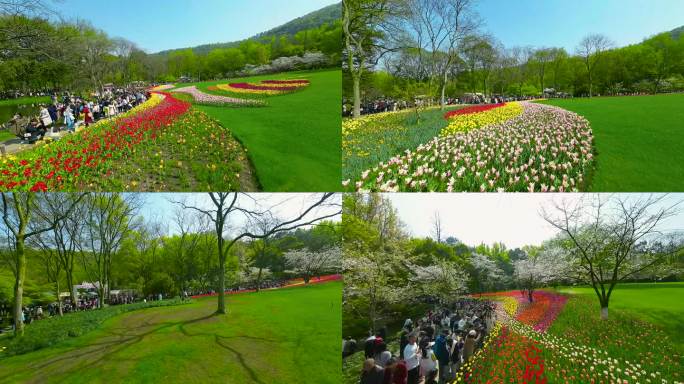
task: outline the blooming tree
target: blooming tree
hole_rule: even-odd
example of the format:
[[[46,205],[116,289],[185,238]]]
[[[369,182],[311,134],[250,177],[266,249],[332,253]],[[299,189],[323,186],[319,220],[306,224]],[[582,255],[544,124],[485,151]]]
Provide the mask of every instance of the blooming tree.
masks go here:
[[[527,294],[529,302],[533,302],[533,294],[536,289],[542,286],[547,285],[560,280],[568,276],[572,268],[565,257],[565,249],[552,243],[548,243],[540,249],[534,249],[529,251],[526,258],[514,261],[514,278],[521,289]]]
[[[504,271],[498,266],[494,260],[484,255],[478,253],[474,253],[471,257],[471,266],[470,273],[471,277],[474,281],[477,288],[480,292],[491,290],[496,283],[502,282],[505,278]]]
[[[289,251],[284,255],[285,261],[287,266],[292,268],[304,278],[305,283],[308,283],[311,277],[318,275],[325,271],[339,271],[341,267],[341,248],[337,246],[314,252],[307,249],[301,249]]]
[[[451,301],[467,291],[467,286],[468,276],[466,272],[454,263],[444,260],[440,260],[435,265],[423,266],[413,265],[408,268],[415,273],[411,280],[412,286],[419,295],[426,295],[439,298],[443,302],[447,302]]]
[[[666,228],[663,224],[676,213],[679,202],[668,201],[665,195],[650,196],[645,198],[629,196],[605,197],[596,193],[573,202],[566,200],[555,202],[552,210],[542,210],[542,216],[547,222],[560,231],[568,255],[573,265],[580,273],[582,280],[593,287],[601,306],[601,317],[607,320],[609,301],[613,290],[619,282],[632,278],[645,271],[666,263],[684,252],[684,243],[680,232]]]

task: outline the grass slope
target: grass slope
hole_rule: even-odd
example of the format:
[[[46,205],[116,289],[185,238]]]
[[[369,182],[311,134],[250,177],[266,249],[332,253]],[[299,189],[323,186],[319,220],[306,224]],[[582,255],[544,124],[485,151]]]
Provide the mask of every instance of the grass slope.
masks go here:
[[[681,320],[684,316],[684,305],[682,305],[682,297],[684,297],[684,282],[676,283],[626,283],[617,285],[612,294],[609,305],[609,311],[616,310],[627,313],[649,323],[656,324],[672,336],[673,340],[678,340],[682,351],[684,352],[684,339],[680,336],[684,335],[684,324]],[[561,290],[560,292],[583,295],[594,300],[596,316],[598,317],[599,305],[595,293],[591,287],[573,287]]]
[[[99,330],[43,350],[2,360],[0,367],[0,383],[30,382],[53,383],[159,383],[204,383],[208,382],[273,384],[278,383],[339,383],[341,361],[339,356],[341,292],[341,281],[325,284],[237,295],[227,297],[228,315],[215,317],[216,298],[203,298],[184,306],[148,309],[132,312],[106,321]]]
[[[557,100],[546,100],[545,104],[555,105],[577,113],[588,119],[593,129],[597,154],[597,168],[592,180],[591,190],[595,191],[612,192],[622,191],[629,192],[684,191],[684,153],[682,146],[684,139],[684,94],[669,95],[617,97],[607,97],[587,99]]]
[[[298,92],[265,98],[268,106],[260,108],[239,108],[196,105],[195,107],[218,119],[225,128],[229,129],[246,148],[251,161],[255,168],[257,177],[264,191],[333,191],[342,189],[339,184],[341,176],[341,143],[340,130],[341,70],[325,70],[286,73],[246,78],[199,83],[195,84],[203,92],[221,94],[221,92],[211,92],[207,90],[209,86],[234,82],[258,82],[262,80],[275,79],[305,78],[311,81],[311,86]],[[180,88],[190,84],[177,84]]]

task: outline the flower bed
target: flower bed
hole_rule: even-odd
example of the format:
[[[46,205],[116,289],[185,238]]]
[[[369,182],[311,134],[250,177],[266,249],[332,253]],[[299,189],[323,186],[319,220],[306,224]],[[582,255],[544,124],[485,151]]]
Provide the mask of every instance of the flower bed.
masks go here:
[[[5,157],[0,165],[0,190],[52,191],[97,190],[115,191],[243,190],[256,188],[248,172],[249,162],[240,144],[222,127],[215,121],[199,111],[190,110],[190,103],[178,100],[167,94],[154,94],[150,100],[114,120],[103,121],[60,140],[14,156]]]
[[[501,107],[505,105],[505,103],[499,103],[495,104],[476,105],[453,111],[448,112],[444,115],[445,119],[449,119],[455,116],[476,113],[484,112],[496,108]]]
[[[173,84],[165,84],[163,85],[159,85],[155,87],[152,88],[151,91],[162,91],[174,88],[176,86]]]
[[[221,84],[216,86],[217,89],[236,93],[243,93],[269,95],[277,95],[294,92],[308,86],[310,82],[307,80],[265,80],[258,84],[252,83],[239,83]]]
[[[21,153],[17,156],[9,156],[3,159],[0,168],[0,188],[4,190],[28,190],[36,192],[40,191],[70,189],[80,180],[103,175],[112,162],[119,158],[132,148],[141,143],[145,134],[149,131],[156,131],[170,123],[189,109],[190,105],[170,97],[155,94],[150,100],[128,112],[115,120],[103,120],[75,134],[48,145],[43,145],[31,151]]]
[[[491,108],[481,107],[485,109],[481,112],[476,112],[461,114],[455,114],[449,118],[450,124],[440,132],[440,136],[444,137],[471,130],[502,123],[512,119],[522,114],[523,110],[523,106],[517,102],[513,102]]]
[[[264,104],[257,100],[252,100],[223,96],[208,94],[197,89],[196,86],[186,86],[188,87],[179,88],[172,91],[173,92],[183,93],[191,95],[196,102],[200,104],[203,104],[219,106],[260,106]]]
[[[363,172],[356,180],[344,180],[343,186],[356,191],[533,191],[578,191],[583,188],[586,174],[593,164],[593,136],[588,122],[579,115],[559,108],[530,103],[519,104],[525,110],[522,114],[506,122],[434,139],[426,144],[421,145],[414,151],[407,151]],[[502,110],[507,107],[502,107],[489,112]]]

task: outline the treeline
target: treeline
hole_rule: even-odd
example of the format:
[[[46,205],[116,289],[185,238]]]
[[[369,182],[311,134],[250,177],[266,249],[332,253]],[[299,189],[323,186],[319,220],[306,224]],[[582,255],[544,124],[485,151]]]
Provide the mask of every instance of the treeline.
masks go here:
[[[335,193],[325,193],[305,204],[300,214],[285,218],[277,216],[273,207],[248,206],[251,197],[234,193],[212,193],[207,197],[214,209],[188,204],[185,200],[176,202],[171,221],[164,222],[143,217],[140,212],[145,204],[145,194],[99,193],[59,193],[38,195],[34,193],[1,193],[0,250],[0,301],[14,310],[15,334],[23,334],[22,307],[34,301],[40,304],[57,302],[60,316],[63,308],[58,292],[68,291],[71,303],[77,303],[72,287],[81,281],[96,283],[99,309],[108,304],[111,289],[134,289],[138,298],[153,294],[168,297],[187,292],[206,293],[210,291],[218,293],[218,314],[226,314],[224,295],[225,290],[250,284],[256,288],[266,279],[281,280],[299,276],[306,282],[315,275],[340,272],[339,225],[328,220],[338,215],[339,211],[319,213],[318,208],[334,206]]]
[[[205,54],[197,54],[190,49],[175,51],[165,54],[148,54],[134,43],[121,38],[112,37],[84,21],[71,22],[51,21],[49,13],[12,13],[0,4],[0,49],[2,53],[0,69],[0,91],[33,91],[50,89],[86,90],[99,88],[108,83],[123,85],[136,81],[165,82],[176,81],[182,76],[199,80],[218,78],[248,73],[251,68],[267,65],[279,58],[317,54],[316,61],[311,65],[322,66],[339,65],[340,56],[341,26],[340,22],[328,23],[287,36],[262,36],[258,40],[247,40],[232,48],[216,48]]]
[[[362,95],[367,101],[382,97],[411,100],[418,94],[443,100],[459,97],[465,93],[481,93],[485,95],[538,96],[544,93],[581,96],[684,91],[684,36],[668,32],[645,39],[642,43],[619,48],[606,36],[592,34],[585,37],[571,53],[560,47],[505,47],[494,37],[483,32],[483,24],[475,10],[476,0],[435,0],[428,2],[416,0],[382,0],[371,2],[360,0],[351,0],[344,3],[343,25],[345,29],[344,60],[344,95],[358,103]]]

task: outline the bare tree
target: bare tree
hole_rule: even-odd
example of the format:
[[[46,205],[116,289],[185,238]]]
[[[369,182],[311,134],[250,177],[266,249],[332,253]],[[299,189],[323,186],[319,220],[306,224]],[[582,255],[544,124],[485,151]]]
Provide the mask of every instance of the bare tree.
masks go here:
[[[436,242],[441,243],[442,241],[442,223],[439,211],[435,211],[433,214],[432,224],[432,228],[433,236]]]
[[[611,293],[617,284],[661,263],[684,250],[683,243],[676,233],[668,233],[663,227],[663,222],[677,213],[677,207],[680,202],[668,204],[664,195],[643,198],[627,197],[605,197],[598,194],[580,199],[576,204],[565,200],[554,203],[552,212],[542,210],[541,215],[547,222],[560,231],[566,243],[569,254],[584,281],[592,285],[601,306],[601,317],[606,320]]]
[[[530,69],[530,63],[533,51],[531,47],[513,47],[510,51],[510,58],[513,65],[513,75],[518,88],[519,97],[522,97],[522,90],[523,86],[527,80]]]
[[[595,69],[607,50],[611,48],[613,44],[606,36],[599,34],[591,34],[582,39],[577,49],[577,54],[582,58],[587,70],[589,86],[589,97],[593,97],[593,81],[592,76]]]
[[[255,220],[268,216],[273,216],[277,204],[266,208],[261,208],[253,195],[237,193],[220,192],[222,193],[209,193],[212,208],[206,208],[194,205],[190,205],[181,201],[176,203],[186,209],[194,210],[203,214],[214,224],[219,262],[218,303],[216,314],[226,314],[225,299],[225,266],[228,253],[234,245],[243,239],[264,239],[277,233],[290,231],[300,227],[307,226],[323,220],[337,216],[341,214],[341,204],[335,201],[335,193],[324,193],[305,206],[300,212],[292,218],[279,220],[274,225],[267,228],[254,228],[258,231],[253,231]],[[235,228],[235,222],[240,216],[248,222],[239,229]],[[320,208],[333,206],[335,211],[323,213],[318,212]],[[251,200],[256,207],[251,207],[243,201],[245,199]],[[230,240],[226,238],[231,230],[236,231]],[[244,199],[239,199],[240,195]]]
[[[406,0],[406,11],[407,25],[411,30],[416,47],[420,53],[425,51],[430,56],[429,63],[431,81],[436,81],[440,90],[440,104],[443,109],[446,104],[446,88],[452,68],[459,56],[459,46],[462,41],[477,30],[481,24],[481,20],[473,10],[474,0]]]
[[[74,199],[62,215],[46,220],[34,220],[38,218],[46,218],[37,202],[37,198],[49,198],[47,194],[27,193],[14,192],[10,194],[2,192],[2,210],[3,222],[13,249],[12,269],[15,276],[14,297],[15,301],[14,308],[15,335],[23,335],[23,324],[21,320],[23,301],[23,287],[27,271],[25,242],[32,237],[51,230],[60,222],[65,219],[85,195],[81,194]]]
[[[186,210],[178,205],[174,213],[173,221],[178,232],[179,239],[177,244],[176,251],[173,256],[173,261],[176,265],[174,276],[174,280],[181,291],[186,291],[187,287],[188,266],[200,244],[201,236],[199,235],[207,229],[208,224],[203,215],[199,213]]]
[[[540,83],[540,89],[543,95],[544,89],[544,82],[547,69],[550,63],[554,61],[556,52],[554,49],[548,48],[538,48],[534,53],[533,57],[534,63],[536,68]]]

